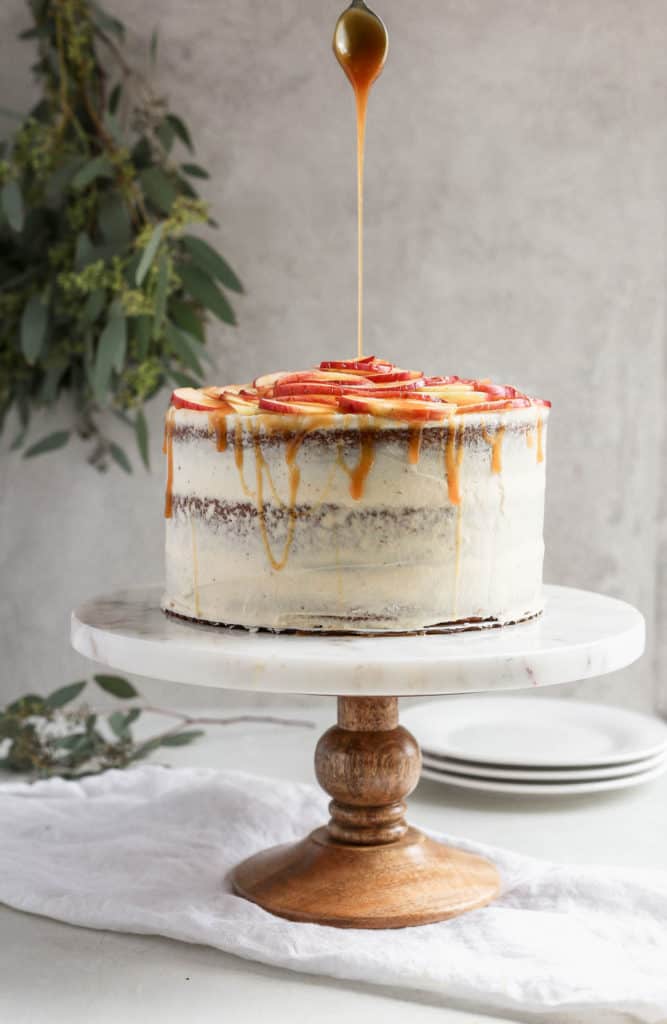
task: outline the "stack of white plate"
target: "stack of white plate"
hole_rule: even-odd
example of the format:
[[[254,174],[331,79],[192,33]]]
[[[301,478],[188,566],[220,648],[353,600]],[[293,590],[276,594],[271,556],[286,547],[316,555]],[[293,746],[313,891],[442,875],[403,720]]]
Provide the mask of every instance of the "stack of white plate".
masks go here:
[[[489,698],[477,696],[469,698],[450,698],[419,705],[402,714],[402,723],[414,734],[422,748],[423,776],[453,786],[502,793],[540,796],[587,793],[635,786],[656,778],[667,769],[667,724],[658,718],[617,707],[584,703],[577,700],[534,699],[529,697]]]

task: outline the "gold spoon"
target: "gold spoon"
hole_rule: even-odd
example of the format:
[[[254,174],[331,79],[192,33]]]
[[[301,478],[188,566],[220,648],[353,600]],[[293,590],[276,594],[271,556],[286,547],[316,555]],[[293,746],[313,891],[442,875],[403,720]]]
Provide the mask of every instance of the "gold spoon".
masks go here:
[[[357,194],[358,216],[358,295],[357,350],[359,359],[363,354],[363,182],[365,129],[367,105],[370,88],[383,69],[388,51],[388,35],[386,27],[379,17],[367,7],[363,0],[352,0],[351,4],[339,17],[334,31],[333,48],[336,57],[352,85],[355,96],[357,116]]]

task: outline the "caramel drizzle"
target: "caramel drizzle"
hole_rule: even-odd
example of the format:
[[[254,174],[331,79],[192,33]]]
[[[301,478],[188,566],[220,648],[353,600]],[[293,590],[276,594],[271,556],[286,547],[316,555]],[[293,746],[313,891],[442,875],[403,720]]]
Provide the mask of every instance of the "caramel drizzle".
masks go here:
[[[536,460],[538,464],[544,461],[543,434],[543,417],[540,415],[537,420],[537,447]]]
[[[167,454],[167,476],[165,498],[165,509],[164,514],[165,518],[171,518],[173,510],[173,443],[175,408],[170,406],[165,419],[165,426],[163,442],[163,454]]]
[[[236,422],[234,436],[234,452],[235,464],[238,472],[242,490],[245,495],[253,500],[257,500],[257,495],[251,491],[246,482],[244,472],[243,427],[241,421]]]
[[[353,499],[358,500],[363,497],[366,481],[375,460],[375,446],[373,437],[370,430],[360,429],[360,452],[357,464],[353,467],[348,466],[345,461],[341,444],[339,443],[337,462],[350,479],[350,493]]]
[[[506,427],[503,423],[497,429],[494,435],[490,435],[484,426],[482,431],[484,439],[491,447],[491,470],[493,474],[500,474],[502,471],[502,447],[503,439]]]
[[[253,441],[255,456],[258,516],[262,541],[271,566],[276,571],[281,571],[286,565],[294,536],[296,524],[296,501],[300,478],[300,469],[296,463],[296,457],[307,431],[297,435],[288,442],[286,452],[286,460],[289,472],[289,492],[288,510],[289,516],[287,533],[281,557],[277,559],[273,554],[266,524],[266,515],[264,501],[264,480],[263,473],[268,467],[261,448],[260,438],[257,428],[251,425],[250,429]]]
[[[449,501],[455,505],[460,505],[461,501],[460,484],[460,468],[463,456],[463,436],[464,426],[455,424],[451,418],[448,422],[448,432],[445,450],[445,464]]]
[[[529,426],[526,432],[526,443],[528,448],[533,448],[535,441],[534,432],[533,434],[533,429]]]
[[[209,427],[212,433],[215,433],[216,439],[216,448],[218,452],[222,452],[226,451],[228,445],[227,438],[227,414],[215,411],[209,413]]]
[[[408,443],[408,462],[413,465],[418,464],[420,456],[423,432],[423,425],[418,425],[409,429],[408,434],[409,438]]]

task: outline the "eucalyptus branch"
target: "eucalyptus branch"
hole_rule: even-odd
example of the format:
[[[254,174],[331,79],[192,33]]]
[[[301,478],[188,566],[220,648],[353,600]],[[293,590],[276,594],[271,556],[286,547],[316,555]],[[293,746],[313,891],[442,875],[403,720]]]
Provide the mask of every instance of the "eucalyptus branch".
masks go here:
[[[29,6],[33,23],[26,37],[36,41],[40,58],[34,68],[42,96],[8,143],[0,143],[0,409],[0,430],[12,408],[20,420],[17,447],[24,445],[33,410],[54,407],[64,392],[72,396],[70,429],[53,431],[23,450],[30,457],[61,448],[76,434],[90,445],[89,462],[104,470],[112,461],[129,473],[133,466],[122,448],[107,437],[106,420],[120,412],[134,435],[142,462],[148,467],[148,438],[144,404],[166,387],[196,385],[201,381],[207,318],[211,313],[230,327],[237,322],[228,294],[244,290],[232,268],[214,248],[188,232],[193,225],[210,223],[209,208],[199,197],[192,181],[209,177],[203,168],[189,160],[194,149],[190,131],[122,52],[123,25],[90,0],[44,0]],[[121,102],[127,114],[127,126],[116,117]]]
[[[102,690],[121,701],[112,712],[86,703],[74,704],[87,686],[85,681],[70,684],[45,697],[29,693],[0,711],[0,768],[15,772],[25,773],[34,778],[54,776],[73,778],[96,773],[111,768],[126,768],[160,749],[189,744],[203,734],[198,725],[229,725],[248,722],[311,728],[313,722],[270,715],[245,714],[225,717],[191,715],[141,702],[134,686],[121,676],[95,675],[94,681]],[[174,725],[153,735],[139,739],[132,730],[141,716],[147,713],[160,715],[177,720]]]

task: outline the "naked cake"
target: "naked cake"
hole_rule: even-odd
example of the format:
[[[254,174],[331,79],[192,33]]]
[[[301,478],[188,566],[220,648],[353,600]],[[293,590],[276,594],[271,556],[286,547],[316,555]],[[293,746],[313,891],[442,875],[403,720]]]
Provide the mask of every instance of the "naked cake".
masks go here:
[[[166,420],[165,449],[167,455],[165,611],[197,621],[276,630],[364,632],[397,632],[507,624],[535,616],[542,608],[543,523],[546,431],[549,403],[488,381],[426,376],[373,357],[324,363],[314,370],[266,375],[247,385],[175,390]]]

